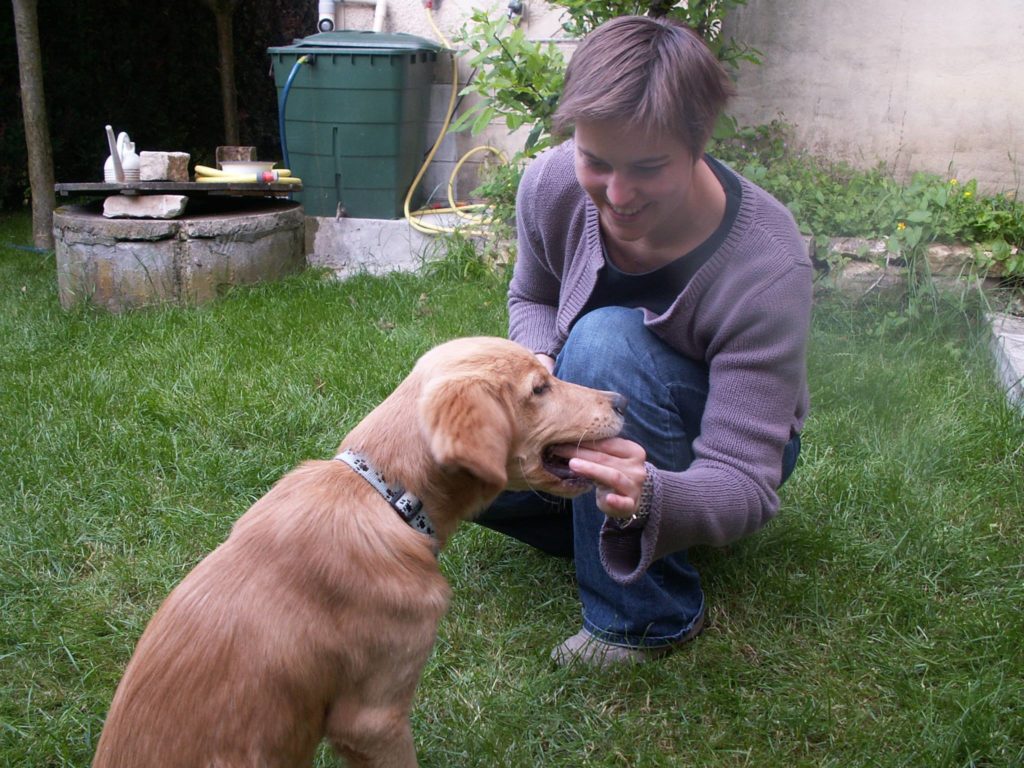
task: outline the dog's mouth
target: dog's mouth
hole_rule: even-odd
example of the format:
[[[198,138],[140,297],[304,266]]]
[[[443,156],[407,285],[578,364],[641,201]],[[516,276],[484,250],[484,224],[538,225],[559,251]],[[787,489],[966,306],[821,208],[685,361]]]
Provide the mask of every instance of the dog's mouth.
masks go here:
[[[557,454],[554,449],[558,446],[550,445],[544,449],[541,456],[542,464],[544,471],[560,480],[564,483],[585,485],[592,481],[572,471],[569,466],[569,459]]]

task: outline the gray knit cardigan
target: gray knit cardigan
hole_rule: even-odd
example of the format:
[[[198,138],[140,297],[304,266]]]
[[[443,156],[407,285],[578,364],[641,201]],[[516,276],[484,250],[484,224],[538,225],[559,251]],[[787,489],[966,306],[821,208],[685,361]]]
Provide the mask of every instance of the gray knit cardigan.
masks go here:
[[[783,448],[793,434],[801,431],[809,404],[806,371],[806,346],[811,314],[813,270],[806,245],[789,211],[768,193],[741,176],[742,198],[733,226],[719,248],[697,272],[665,314],[656,315],[644,309],[646,327],[682,355],[708,364],[709,394],[691,466],[681,473],[655,469],[651,516],[642,531],[622,531],[607,521],[601,532],[601,559],[610,576],[621,583],[632,583],[659,557],[700,544],[722,546],[762,528],[777,512]],[[571,326],[589,298],[604,262],[598,212],[575,178],[572,140],[539,155],[526,169],[517,197],[518,255],[509,291],[510,337],[534,351],[555,356],[564,344]]]

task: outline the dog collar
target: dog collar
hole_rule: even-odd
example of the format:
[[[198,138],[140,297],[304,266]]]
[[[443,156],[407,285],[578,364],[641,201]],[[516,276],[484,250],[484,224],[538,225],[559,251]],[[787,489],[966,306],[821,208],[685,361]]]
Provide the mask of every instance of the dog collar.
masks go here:
[[[382,473],[376,469],[365,455],[353,450],[346,449],[333,458],[348,465],[380,493],[401,518],[415,530],[433,537],[435,533],[434,529],[423,507],[423,503],[414,495],[406,490],[400,485],[388,483]]]

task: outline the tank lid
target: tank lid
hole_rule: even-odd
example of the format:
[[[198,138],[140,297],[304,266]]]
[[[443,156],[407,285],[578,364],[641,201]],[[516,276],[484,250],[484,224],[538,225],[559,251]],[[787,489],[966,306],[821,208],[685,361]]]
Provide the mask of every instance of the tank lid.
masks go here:
[[[406,33],[383,33],[361,30],[335,30],[328,32],[320,32],[301,39],[296,39],[291,46],[271,47],[270,52],[287,52],[299,50],[310,53],[319,48],[326,53],[390,51],[438,51],[443,48],[435,42]]]

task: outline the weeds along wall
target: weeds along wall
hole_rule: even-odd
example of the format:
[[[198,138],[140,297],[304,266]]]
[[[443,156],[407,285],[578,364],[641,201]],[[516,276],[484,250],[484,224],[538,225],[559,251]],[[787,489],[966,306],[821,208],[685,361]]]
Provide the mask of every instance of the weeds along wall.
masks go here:
[[[969,6],[955,0],[862,0],[856,3],[839,3],[828,0],[752,0],[726,17],[725,33],[761,51],[762,65],[742,64],[738,81],[739,95],[730,109],[742,125],[759,125],[780,118],[794,127],[794,138],[805,150],[866,169],[881,163],[901,181],[917,170],[979,181],[979,190],[988,193],[1016,192],[1024,180],[1024,132],[1019,115],[1024,114],[1024,90],[1014,84],[1024,82],[1024,49],[1020,44],[1022,17],[1020,0],[990,0]]]

